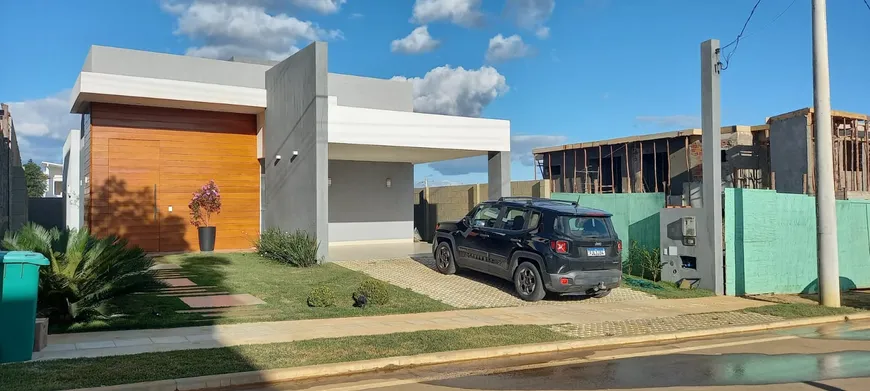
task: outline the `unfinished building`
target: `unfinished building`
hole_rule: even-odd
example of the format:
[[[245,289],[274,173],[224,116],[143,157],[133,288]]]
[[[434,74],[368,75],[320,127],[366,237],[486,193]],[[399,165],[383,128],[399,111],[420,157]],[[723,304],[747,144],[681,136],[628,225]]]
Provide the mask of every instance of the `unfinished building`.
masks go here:
[[[551,188],[556,192],[604,193],[661,192],[673,197],[681,197],[697,187],[702,177],[702,146],[700,129],[684,130],[535,149],[536,167],[535,176],[551,180]],[[768,149],[768,125],[754,126],[730,126],[721,128],[722,136],[722,178],[725,186],[749,188],[770,188]]]
[[[771,169],[775,173],[777,192],[816,194],[815,157],[815,116],[812,108],[806,108],[769,118]],[[834,182],[838,199],[867,199],[870,194],[870,167],[868,167],[868,153],[870,153],[870,139],[868,139],[868,115],[833,110],[832,115],[832,140],[834,171]]]
[[[534,149],[536,163],[535,176],[550,181],[553,192],[604,193],[661,192],[669,196],[668,203],[674,205],[689,205],[700,201],[700,183],[702,179],[702,145],[700,128]],[[815,140],[813,108],[806,108],[768,118],[764,125],[721,127],[722,182],[723,187],[774,189],[779,192],[815,194]],[[832,112],[834,176],[838,199],[870,198],[870,138],[867,115],[836,111]]]

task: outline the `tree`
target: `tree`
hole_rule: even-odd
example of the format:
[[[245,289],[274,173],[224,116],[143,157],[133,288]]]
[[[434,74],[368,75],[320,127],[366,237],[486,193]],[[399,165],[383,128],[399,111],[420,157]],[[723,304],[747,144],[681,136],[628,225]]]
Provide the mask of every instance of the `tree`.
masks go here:
[[[26,184],[29,197],[42,197],[47,189],[47,182],[48,177],[43,173],[41,167],[30,159],[24,166],[26,180]]]

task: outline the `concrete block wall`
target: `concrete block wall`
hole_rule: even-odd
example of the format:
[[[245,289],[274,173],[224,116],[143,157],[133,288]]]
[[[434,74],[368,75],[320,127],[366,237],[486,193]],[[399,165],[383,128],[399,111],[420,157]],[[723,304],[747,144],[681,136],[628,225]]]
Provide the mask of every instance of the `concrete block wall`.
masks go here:
[[[724,206],[726,278],[726,294],[731,295],[774,293],[813,293],[818,292],[816,248],[815,201],[812,196],[800,194],[785,194],[770,190],[726,189]],[[841,289],[870,288],[870,201],[838,200],[836,204]]]
[[[443,186],[415,189],[414,225],[424,240],[430,240],[434,229],[434,225],[441,221],[457,221],[467,214],[471,209],[479,203],[487,200],[489,187],[487,183],[466,185]],[[550,193],[545,180],[534,180],[530,181],[511,181],[511,196],[523,196],[545,198],[549,198]]]

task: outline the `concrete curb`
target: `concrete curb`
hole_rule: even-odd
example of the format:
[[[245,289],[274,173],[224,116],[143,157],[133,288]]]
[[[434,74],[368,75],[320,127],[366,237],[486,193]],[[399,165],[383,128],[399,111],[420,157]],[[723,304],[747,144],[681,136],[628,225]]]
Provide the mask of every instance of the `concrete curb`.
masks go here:
[[[275,383],[321,377],[343,375],[390,369],[513,356],[633,344],[671,341],[737,333],[752,332],[854,320],[870,319],[870,312],[853,314],[788,320],[754,325],[738,326],[670,333],[622,337],[614,337],[535,344],[452,351],[411,356],[403,356],[361,361],[237,373],[120,385],[114,386],[79,389],[73,391],[187,391],[234,386]]]

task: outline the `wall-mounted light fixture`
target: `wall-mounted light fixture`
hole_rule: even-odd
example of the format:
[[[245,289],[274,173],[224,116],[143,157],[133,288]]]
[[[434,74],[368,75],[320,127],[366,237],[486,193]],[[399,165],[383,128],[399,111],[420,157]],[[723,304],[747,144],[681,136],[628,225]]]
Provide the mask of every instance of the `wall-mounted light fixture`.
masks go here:
[[[290,159],[291,162],[296,161],[294,160],[298,157],[299,153],[298,151],[294,150],[293,152],[292,150],[292,155]]]
[[[389,188],[391,187],[391,180],[390,178],[386,178],[386,187]]]
[[[332,182],[331,177],[329,177],[328,180],[328,186],[331,186]]]

